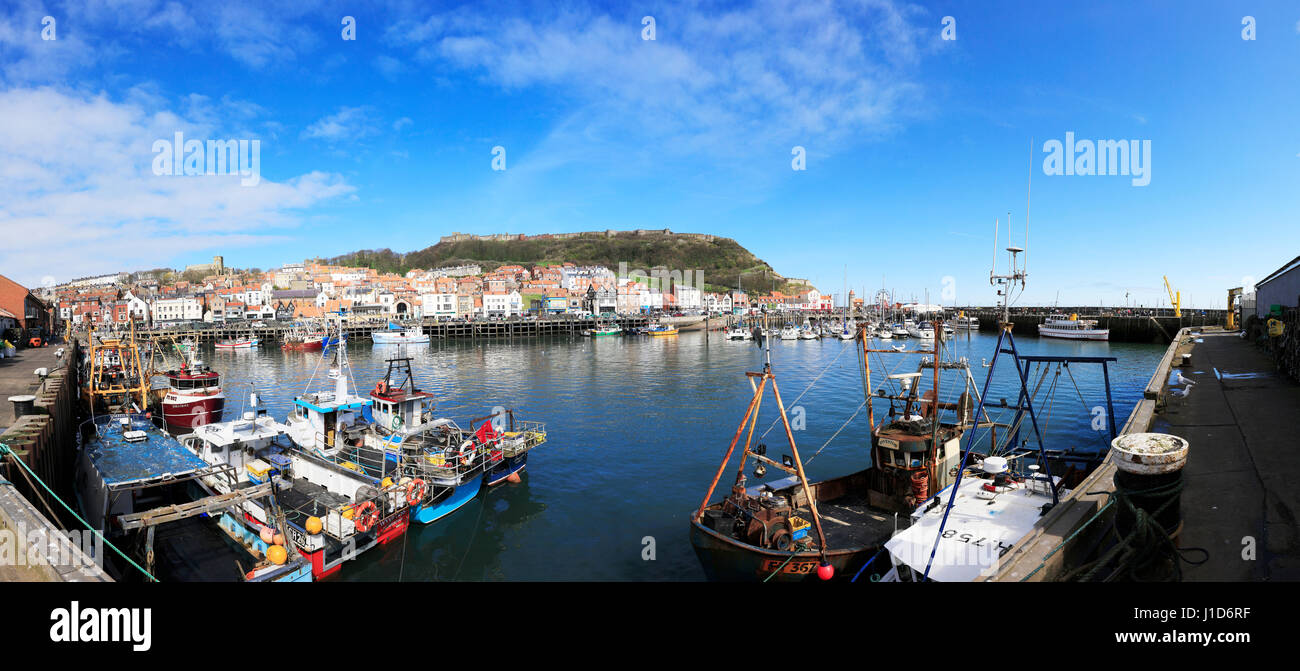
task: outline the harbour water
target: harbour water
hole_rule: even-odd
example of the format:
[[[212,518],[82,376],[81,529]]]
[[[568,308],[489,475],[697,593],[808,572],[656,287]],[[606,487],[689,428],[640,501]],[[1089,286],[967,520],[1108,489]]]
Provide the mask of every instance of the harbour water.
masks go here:
[[[464,425],[501,407],[514,409],[518,418],[546,422],[549,442],[532,453],[521,483],[495,486],[452,515],[425,528],[415,524],[402,539],[362,555],[340,577],[346,580],[700,580],[704,578],[687,536],[688,517],[701,500],[752,394],[743,372],[761,370],[761,349],[750,342],[729,342],[717,334],[687,333],[668,338],[624,337],[592,339],[561,337],[508,340],[435,340],[432,344],[404,346],[420,387],[438,395],[439,413]],[[864,399],[859,344],[835,339],[772,342],[772,362],[809,476],[815,480],[863,468],[868,464],[865,410],[844,426]],[[266,344],[259,350],[203,351],[208,363],[223,373],[228,397],[226,418],[235,416],[254,387],[275,418],[283,420],[295,395],[321,386],[327,367],[320,352],[287,352]],[[1100,366],[1078,366],[1058,377],[1054,403],[1037,407],[1048,448],[1100,449],[1109,442],[1094,409],[1105,405]],[[1159,345],[1051,340],[1025,337],[1017,341],[1021,354],[1115,356],[1110,373],[1117,425],[1122,426],[1165,349]],[[369,390],[399,347],[352,342],[348,351],[358,389]],[[968,357],[976,384],[982,386],[987,373],[981,360],[992,359],[997,335],[960,332],[947,343],[955,357]],[[755,437],[776,455],[788,451],[773,403],[764,403]],[[886,372],[914,372],[920,355],[872,355],[873,381]],[[999,363],[989,400],[1015,402],[1015,369]],[[945,373],[943,398],[952,401],[961,390],[954,376]],[[918,340],[897,340],[890,344],[920,349]],[[994,411],[994,419],[1009,420],[1008,411]],[[1056,375],[1052,369],[1043,385],[1045,390]],[[1042,373],[1030,370],[1031,386]]]

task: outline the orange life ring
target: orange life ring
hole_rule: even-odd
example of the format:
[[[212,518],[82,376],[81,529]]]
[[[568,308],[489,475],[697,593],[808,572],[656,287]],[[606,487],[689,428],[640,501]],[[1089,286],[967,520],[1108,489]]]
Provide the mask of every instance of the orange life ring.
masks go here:
[[[358,533],[364,533],[379,522],[380,513],[374,501],[368,500],[357,505],[354,509],[353,522]]]
[[[406,499],[409,506],[413,507],[419,504],[425,495],[426,489],[424,481],[419,478],[415,478],[408,484],[406,494]]]

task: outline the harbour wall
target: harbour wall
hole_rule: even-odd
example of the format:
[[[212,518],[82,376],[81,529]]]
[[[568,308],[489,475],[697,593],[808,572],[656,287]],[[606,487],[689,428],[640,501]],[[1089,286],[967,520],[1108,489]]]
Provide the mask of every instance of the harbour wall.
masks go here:
[[[101,582],[112,580],[88,558],[81,546],[69,540],[59,529],[79,527],[63,507],[35,479],[45,482],[64,501],[74,501],[72,475],[75,456],[78,383],[75,361],[81,356],[76,342],[63,346],[63,357],[56,356],[58,345],[20,350],[17,358],[3,360],[0,369],[0,401],[9,406],[9,396],[34,395],[33,413],[14,418],[10,407],[0,414],[0,440],[12,451],[0,464],[0,534],[12,534],[14,551],[23,553],[20,561],[4,562],[0,567],[0,581],[82,581]],[[49,375],[42,380],[33,372],[38,368],[49,368]]]

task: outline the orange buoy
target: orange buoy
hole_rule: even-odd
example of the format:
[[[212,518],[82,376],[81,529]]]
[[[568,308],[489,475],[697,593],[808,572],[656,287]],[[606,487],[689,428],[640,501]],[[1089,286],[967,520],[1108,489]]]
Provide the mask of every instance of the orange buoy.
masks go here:
[[[506,480],[511,483],[517,484],[521,482],[521,478],[517,472],[514,472],[507,476]]]
[[[273,541],[274,545],[279,546],[284,546],[286,541],[285,536],[280,533],[276,533],[273,537]]]
[[[269,526],[263,526],[259,532],[260,539],[265,543],[269,544],[273,543],[274,537],[274,532]]]
[[[321,519],[319,517],[311,516],[306,521],[305,528],[308,533],[314,535],[320,533],[323,527]]]
[[[283,565],[287,560],[287,551],[282,545],[273,545],[268,549],[267,558],[273,563],[277,565]]]

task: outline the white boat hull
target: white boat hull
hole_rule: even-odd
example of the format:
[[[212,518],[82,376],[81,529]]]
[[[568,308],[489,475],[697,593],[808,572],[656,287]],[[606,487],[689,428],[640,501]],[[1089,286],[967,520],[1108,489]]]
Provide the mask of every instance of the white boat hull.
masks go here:
[[[1064,329],[1049,327],[1040,324],[1038,327],[1040,337],[1081,340],[1095,340],[1104,341],[1108,340],[1109,329]]]

